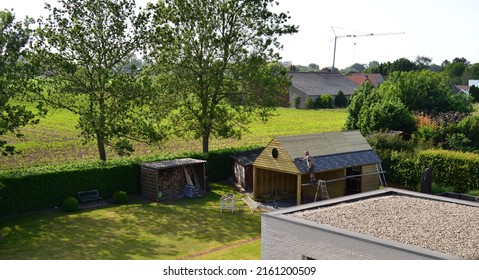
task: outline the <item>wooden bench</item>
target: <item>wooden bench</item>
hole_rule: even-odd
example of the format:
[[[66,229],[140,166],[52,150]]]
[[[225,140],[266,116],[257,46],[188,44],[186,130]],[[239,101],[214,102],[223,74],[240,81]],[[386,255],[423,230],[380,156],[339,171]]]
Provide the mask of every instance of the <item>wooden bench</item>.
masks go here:
[[[253,212],[262,204],[254,200],[249,196],[248,195],[244,195],[244,197],[242,199],[249,207],[252,213]]]
[[[100,201],[102,204],[102,199],[103,199],[100,195],[98,190],[95,189],[95,190],[82,191],[77,193],[77,196],[80,204],[87,202],[98,201]]]

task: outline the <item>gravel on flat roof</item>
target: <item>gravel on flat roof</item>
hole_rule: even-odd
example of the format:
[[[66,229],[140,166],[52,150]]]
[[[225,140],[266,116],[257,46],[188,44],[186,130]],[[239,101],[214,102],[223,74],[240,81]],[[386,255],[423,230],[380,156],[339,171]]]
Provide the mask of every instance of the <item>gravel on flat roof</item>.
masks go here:
[[[289,215],[322,224],[327,224],[339,228],[411,245],[417,246],[467,259],[479,259],[479,207],[470,206],[447,202],[397,195],[386,196],[373,198],[321,208],[291,213]]]

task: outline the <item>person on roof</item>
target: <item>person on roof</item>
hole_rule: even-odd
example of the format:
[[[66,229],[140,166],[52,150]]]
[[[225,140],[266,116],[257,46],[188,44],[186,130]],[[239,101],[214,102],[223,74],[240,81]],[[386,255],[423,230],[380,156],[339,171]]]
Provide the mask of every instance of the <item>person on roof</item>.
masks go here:
[[[307,161],[308,171],[310,175],[310,179],[311,183],[317,182],[316,181],[316,180],[314,172],[314,163],[313,158],[310,154],[309,151],[306,150],[304,154],[305,156],[301,159]]]

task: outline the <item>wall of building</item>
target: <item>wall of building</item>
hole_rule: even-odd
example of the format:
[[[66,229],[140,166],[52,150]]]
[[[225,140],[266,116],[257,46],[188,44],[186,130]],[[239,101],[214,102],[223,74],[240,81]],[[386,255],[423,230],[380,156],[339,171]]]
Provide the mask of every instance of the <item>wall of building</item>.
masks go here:
[[[412,246],[402,244],[347,231],[339,229],[326,225],[318,225],[308,221],[282,216],[279,218],[272,215],[263,214],[262,219],[262,259],[267,260],[297,260],[306,259],[331,260],[409,260],[432,259],[446,259],[455,257]]]
[[[380,184],[378,174],[374,174],[372,175],[366,175],[361,177],[361,180],[362,192],[365,192],[379,189]],[[364,165],[366,166],[362,166],[362,174],[374,173],[378,172],[377,171],[376,165]]]
[[[290,87],[289,90],[289,99],[290,107],[305,108],[306,108],[306,100],[310,97],[301,91],[293,87]],[[295,97],[299,97],[300,98],[300,102],[298,106],[296,106],[295,101]]]

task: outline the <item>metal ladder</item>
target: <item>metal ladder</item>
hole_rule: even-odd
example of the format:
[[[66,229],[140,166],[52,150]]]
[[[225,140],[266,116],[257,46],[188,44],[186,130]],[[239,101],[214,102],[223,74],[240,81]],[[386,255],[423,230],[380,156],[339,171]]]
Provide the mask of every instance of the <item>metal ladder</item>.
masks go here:
[[[317,184],[318,184],[316,193],[314,201],[316,202],[317,200],[319,190],[321,192],[321,196],[322,200],[330,199],[329,198],[329,196],[326,184],[326,181],[322,180],[318,180]]]
[[[377,171],[379,179],[380,185],[383,187],[388,187],[387,184],[384,173],[385,173],[382,168],[382,167],[381,163],[377,163],[376,166]]]

